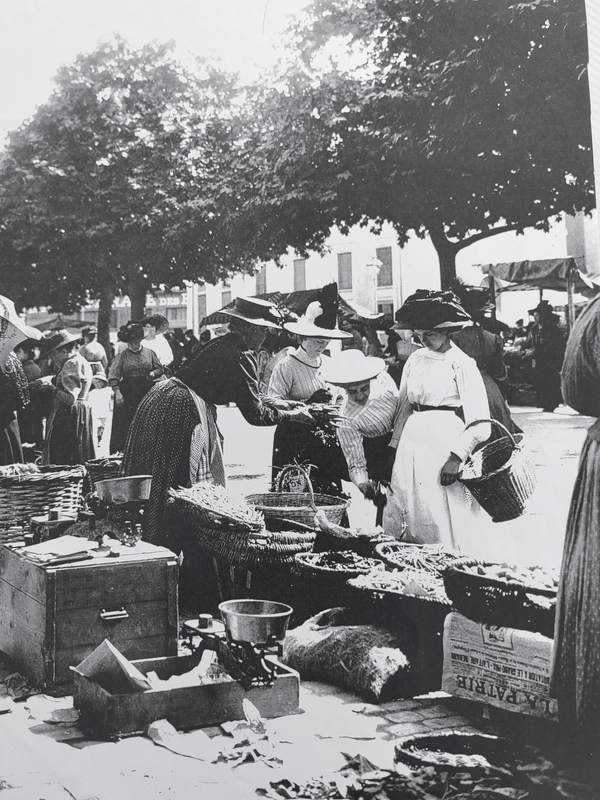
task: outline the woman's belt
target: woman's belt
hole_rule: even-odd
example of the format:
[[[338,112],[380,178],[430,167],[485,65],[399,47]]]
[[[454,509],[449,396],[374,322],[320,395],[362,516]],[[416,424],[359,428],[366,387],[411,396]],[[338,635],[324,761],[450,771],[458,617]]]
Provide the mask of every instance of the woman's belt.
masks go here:
[[[464,413],[462,407],[446,406],[437,406],[425,405],[417,403],[412,403],[411,406],[413,411],[419,412],[428,411],[448,411],[452,412],[458,416],[464,422]]]

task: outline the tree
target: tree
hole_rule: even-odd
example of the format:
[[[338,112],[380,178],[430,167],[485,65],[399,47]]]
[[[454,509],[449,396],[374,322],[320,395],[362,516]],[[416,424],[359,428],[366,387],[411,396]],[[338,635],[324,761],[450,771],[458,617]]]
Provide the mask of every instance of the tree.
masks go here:
[[[253,271],[259,256],[236,237],[239,213],[236,187],[239,176],[237,148],[241,118],[234,105],[238,92],[234,78],[209,63],[198,60],[191,71],[174,60],[171,45],[152,44],[135,51],[118,37],[59,71],[56,91],[34,117],[11,135],[7,149],[0,158],[0,256],[6,281],[21,307],[42,304],[70,312],[91,299],[100,299],[100,337],[107,340],[110,311],[115,295],[129,294],[134,318],[143,315],[146,293],[162,285],[175,286],[187,279],[213,282],[242,270]]]
[[[385,220],[394,226],[401,246],[411,234],[430,237],[439,257],[442,287],[448,287],[455,276],[455,254],[474,242],[507,231],[523,232],[526,227],[547,230],[553,218],[595,208],[592,160],[584,0],[315,0],[294,30],[288,65],[276,87],[265,92],[251,145],[260,192],[247,200],[248,213],[256,215],[255,230],[271,218],[273,243],[286,241],[300,251],[322,247],[332,225],[346,231],[354,224],[369,225],[377,232]]]

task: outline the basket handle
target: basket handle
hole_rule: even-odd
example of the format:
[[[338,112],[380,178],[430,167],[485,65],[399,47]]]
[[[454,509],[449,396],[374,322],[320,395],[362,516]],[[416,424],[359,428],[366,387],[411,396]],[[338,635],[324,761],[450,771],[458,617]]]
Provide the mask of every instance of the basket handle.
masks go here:
[[[490,423],[497,426],[499,428],[504,432],[506,436],[511,442],[513,449],[517,449],[517,443],[515,439],[508,429],[501,423],[494,419],[491,418],[487,419],[481,419],[475,420],[471,422],[465,426],[465,431],[469,428],[478,424],[485,423]]]
[[[280,471],[277,478],[277,491],[282,492],[282,483],[284,475],[292,471],[300,471],[303,475],[306,481],[310,497],[310,505],[316,512],[317,508],[315,502],[314,491],[312,483],[310,479],[309,472],[299,465],[288,465],[283,468]]]

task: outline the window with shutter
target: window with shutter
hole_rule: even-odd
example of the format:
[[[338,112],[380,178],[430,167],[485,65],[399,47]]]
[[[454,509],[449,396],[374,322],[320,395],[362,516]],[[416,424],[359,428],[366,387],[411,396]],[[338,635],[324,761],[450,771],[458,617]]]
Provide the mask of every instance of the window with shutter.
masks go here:
[[[381,263],[377,278],[377,287],[388,287],[393,285],[392,258],[392,247],[377,248],[376,257]]]
[[[294,291],[302,291],[306,289],[306,263],[305,259],[296,259],[293,261],[294,279]]]
[[[337,257],[338,261],[338,288],[341,290],[348,290],[352,289],[352,253],[339,253]]]

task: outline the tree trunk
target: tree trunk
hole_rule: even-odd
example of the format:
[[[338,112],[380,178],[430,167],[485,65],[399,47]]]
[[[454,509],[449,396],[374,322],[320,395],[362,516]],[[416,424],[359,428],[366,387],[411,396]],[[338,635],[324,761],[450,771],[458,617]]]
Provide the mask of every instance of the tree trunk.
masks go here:
[[[454,243],[448,240],[444,231],[442,223],[435,222],[427,225],[432,243],[434,246],[438,255],[440,270],[440,282],[442,290],[449,289],[456,278],[456,255],[463,245]]]
[[[148,287],[148,280],[143,277],[136,264],[130,271],[128,281],[128,294],[131,304],[131,319],[136,320],[141,319],[145,314],[146,298]]]
[[[111,315],[114,298],[114,291],[111,286],[106,285],[101,288],[99,301],[98,324],[98,339],[105,349],[110,364],[112,351],[111,349],[109,332],[110,332]]]

